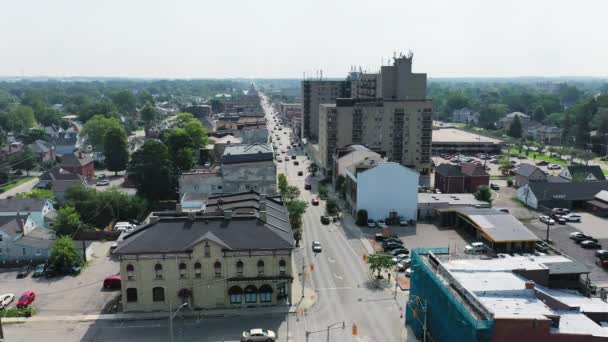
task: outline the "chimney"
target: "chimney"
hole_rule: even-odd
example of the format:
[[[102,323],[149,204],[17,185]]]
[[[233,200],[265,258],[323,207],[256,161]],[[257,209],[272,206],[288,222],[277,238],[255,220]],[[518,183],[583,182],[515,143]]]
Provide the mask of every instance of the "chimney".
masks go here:
[[[228,209],[226,210],[224,210],[224,219],[227,220],[231,220],[232,218],[232,210]]]
[[[535,282],[531,280],[529,280],[525,282],[525,289],[529,289],[533,290],[535,287]]]
[[[265,211],[266,209],[266,198],[265,194],[260,194],[259,205],[259,211]]]
[[[152,224],[158,223],[159,219],[159,217],[157,216],[150,216],[149,219],[149,223]]]
[[[177,205],[176,203],[176,212],[178,215],[182,214],[182,206],[179,202]]]
[[[266,223],[267,219],[267,215],[266,210],[260,210],[259,213],[259,218],[262,222]]]

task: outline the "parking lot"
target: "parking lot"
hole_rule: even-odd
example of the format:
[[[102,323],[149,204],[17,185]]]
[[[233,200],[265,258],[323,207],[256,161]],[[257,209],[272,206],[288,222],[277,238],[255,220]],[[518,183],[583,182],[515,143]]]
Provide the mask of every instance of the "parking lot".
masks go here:
[[[18,298],[23,292],[30,290],[35,292],[36,298],[32,305],[37,315],[59,315],[82,314],[92,314],[101,313],[108,302],[117,296],[120,292],[110,292],[102,290],[103,279],[107,276],[117,274],[119,270],[119,263],[110,259],[107,255],[111,242],[95,244],[93,252],[88,264],[78,276],[59,276],[47,279],[44,277],[32,278],[32,272],[24,279],[16,279],[17,269],[4,269],[0,271],[0,294],[11,293],[17,297],[9,307],[15,307]]]

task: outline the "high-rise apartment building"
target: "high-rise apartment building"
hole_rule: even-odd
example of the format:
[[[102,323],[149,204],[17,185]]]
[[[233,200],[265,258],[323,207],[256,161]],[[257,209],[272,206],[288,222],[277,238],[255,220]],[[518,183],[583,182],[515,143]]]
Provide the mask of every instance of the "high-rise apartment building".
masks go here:
[[[312,141],[317,141],[319,132],[319,105],[329,103],[334,103],[337,98],[350,96],[349,82],[344,80],[304,80],[302,83],[302,111],[303,115],[302,126],[302,138],[306,138]]]
[[[351,144],[359,144],[384,151],[388,159],[417,170],[421,175],[421,182],[427,182],[431,164],[432,108],[432,100],[426,97],[426,74],[412,73],[412,55],[405,56],[401,55],[389,66],[382,66],[379,74],[369,74],[351,73],[349,79],[351,83],[351,98],[338,98],[335,103],[319,105],[319,131],[317,160],[322,171],[328,174],[333,166],[333,155],[336,149]]]

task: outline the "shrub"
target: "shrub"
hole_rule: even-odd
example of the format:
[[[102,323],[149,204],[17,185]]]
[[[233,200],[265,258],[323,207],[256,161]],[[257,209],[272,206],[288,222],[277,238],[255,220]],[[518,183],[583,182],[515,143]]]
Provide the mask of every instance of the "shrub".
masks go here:
[[[22,309],[12,308],[4,309],[0,309],[0,315],[3,317],[31,317],[34,313],[31,307],[27,307],[29,308]]]
[[[508,178],[507,181],[507,185],[508,187],[512,187],[513,185],[513,180],[510,178]]]

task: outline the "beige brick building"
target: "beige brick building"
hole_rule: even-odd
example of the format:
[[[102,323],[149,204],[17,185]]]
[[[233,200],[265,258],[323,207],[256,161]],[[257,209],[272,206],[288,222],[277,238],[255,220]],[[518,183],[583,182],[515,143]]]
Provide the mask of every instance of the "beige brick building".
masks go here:
[[[230,308],[284,304],[291,299],[293,237],[286,208],[279,201],[250,192],[209,198],[204,212],[186,213],[180,211],[165,213],[155,213],[149,223],[126,236],[114,252],[119,257],[122,286],[123,310],[127,312],[136,311],[164,311],[186,302],[190,309]]]

